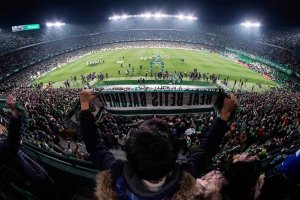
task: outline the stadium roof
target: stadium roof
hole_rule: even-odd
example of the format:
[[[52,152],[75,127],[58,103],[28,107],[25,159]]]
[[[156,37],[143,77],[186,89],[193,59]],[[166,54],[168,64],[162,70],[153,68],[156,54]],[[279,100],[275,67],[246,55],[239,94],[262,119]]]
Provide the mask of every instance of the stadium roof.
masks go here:
[[[238,24],[244,20],[256,20],[266,24],[279,25],[277,26],[290,25],[296,27],[300,25],[300,12],[298,11],[299,5],[297,0],[208,0],[191,0],[187,1],[177,0],[167,0],[163,1],[159,0],[138,1],[134,0],[105,0],[101,1],[97,0],[53,0],[49,1],[29,0],[12,0],[3,2],[0,7],[0,27],[6,26],[7,27],[14,25],[36,23],[43,23],[47,21],[59,20],[73,24],[98,23],[105,20],[116,13],[119,14],[125,12],[132,15],[144,12],[154,12],[159,9],[163,12],[175,15],[180,12],[190,13],[199,19],[204,22],[222,24]]]

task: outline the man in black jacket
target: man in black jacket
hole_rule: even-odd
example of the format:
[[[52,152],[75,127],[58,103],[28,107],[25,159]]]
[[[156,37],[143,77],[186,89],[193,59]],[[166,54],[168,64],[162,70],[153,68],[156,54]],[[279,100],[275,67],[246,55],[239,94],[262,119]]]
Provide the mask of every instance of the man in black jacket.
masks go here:
[[[43,196],[43,199],[51,199],[55,198],[57,199],[55,187],[51,179],[45,169],[20,150],[20,146],[21,136],[23,132],[23,122],[24,113],[20,112],[16,107],[15,99],[11,96],[7,96],[7,105],[11,110],[11,116],[8,128],[8,135],[6,140],[2,143],[0,143],[0,167],[4,165],[14,170],[18,174],[19,178],[26,182],[29,190],[34,190],[34,193],[39,196]],[[50,192],[46,197],[42,194],[46,191]]]
[[[9,96],[7,99],[7,104],[9,108],[10,108],[12,112],[12,116],[10,121],[8,129],[9,133],[7,139],[1,144],[0,145],[0,164],[6,163],[4,162],[11,157],[11,156],[16,154],[20,144],[21,136],[21,128],[22,126],[21,119],[18,118],[18,112],[15,106],[15,104],[13,98],[14,97]]]
[[[157,119],[152,119],[145,122],[136,129],[131,132],[129,138],[126,142],[125,152],[128,161],[125,162],[117,161],[112,154],[102,143],[95,124],[95,120],[90,110],[90,104],[95,97],[90,90],[85,90],[80,93],[81,109],[82,110],[80,115],[81,129],[87,150],[90,154],[92,162],[98,169],[102,171],[97,177],[96,195],[97,199],[120,199],[133,200],[155,199],[159,200],[178,199],[193,199],[195,190],[195,179],[199,177],[204,173],[212,158],[216,153],[224,135],[229,129],[227,122],[231,113],[237,109],[237,99],[233,95],[229,98],[225,98],[220,117],[216,119],[208,133],[201,139],[199,147],[193,152],[186,163],[176,163],[177,154],[176,141],[172,136],[171,130],[164,121]]]

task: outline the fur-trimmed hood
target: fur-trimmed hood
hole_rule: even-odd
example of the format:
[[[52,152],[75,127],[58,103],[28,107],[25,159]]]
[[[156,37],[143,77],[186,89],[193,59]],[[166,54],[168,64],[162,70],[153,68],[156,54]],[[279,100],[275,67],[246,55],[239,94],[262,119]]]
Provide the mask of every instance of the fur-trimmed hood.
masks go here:
[[[181,180],[179,184],[179,188],[172,197],[171,200],[201,200],[205,199],[214,200],[222,200],[222,187],[229,183],[220,171],[216,171],[214,170],[209,173],[201,178],[196,180],[188,173],[184,172]],[[118,200],[118,196],[116,191],[113,185],[114,182],[112,174],[108,171],[101,171],[96,177],[96,181],[95,196],[97,200]],[[262,188],[264,180],[264,175],[261,175],[258,180],[256,185],[254,189],[255,193],[255,199],[257,199],[260,193],[260,189]]]
[[[114,190],[113,183],[113,178],[110,172],[108,171],[101,171],[96,177],[96,181],[95,196],[97,200],[118,200],[118,196],[116,191]],[[196,180],[188,173],[184,173],[183,176],[182,181],[180,181],[180,183],[178,191],[173,195],[172,200],[191,200],[195,192],[196,186],[195,188]]]
[[[97,200],[117,200],[117,194],[113,186],[113,179],[112,174],[108,171],[103,171],[99,173],[98,173],[96,177],[96,182],[95,193],[94,193]]]

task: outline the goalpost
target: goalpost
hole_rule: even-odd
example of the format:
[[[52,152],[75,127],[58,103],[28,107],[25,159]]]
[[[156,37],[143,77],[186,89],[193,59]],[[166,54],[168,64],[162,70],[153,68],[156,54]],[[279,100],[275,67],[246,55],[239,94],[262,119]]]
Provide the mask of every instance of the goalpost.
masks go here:
[[[150,72],[152,72],[152,70],[153,64],[157,65],[161,65],[161,72],[165,71],[164,70],[164,62],[160,61],[153,61],[151,62],[150,63]]]

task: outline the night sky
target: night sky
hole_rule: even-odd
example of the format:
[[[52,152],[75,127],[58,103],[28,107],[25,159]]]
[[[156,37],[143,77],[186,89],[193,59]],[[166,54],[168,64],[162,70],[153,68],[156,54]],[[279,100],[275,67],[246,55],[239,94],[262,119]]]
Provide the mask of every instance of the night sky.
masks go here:
[[[36,23],[44,24],[46,21],[59,20],[72,24],[85,24],[98,23],[107,20],[108,16],[115,14],[139,14],[145,11],[160,11],[169,14],[177,14],[180,12],[187,13],[191,13],[198,17],[199,20],[208,23],[224,24],[227,25],[240,23],[242,20],[247,19],[257,20],[268,26],[280,27],[287,26],[296,28],[300,26],[300,0],[158,0],[120,0],[118,1],[108,0],[21,0],[1,0],[0,9],[0,27],[9,27],[13,25]]]

